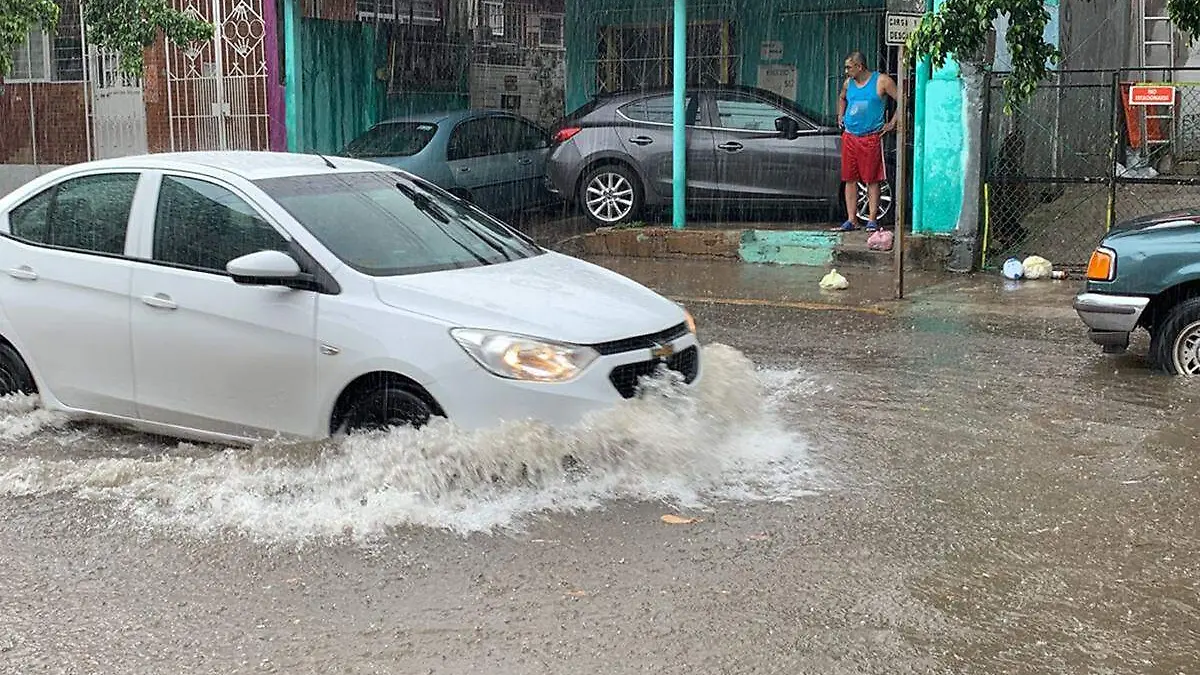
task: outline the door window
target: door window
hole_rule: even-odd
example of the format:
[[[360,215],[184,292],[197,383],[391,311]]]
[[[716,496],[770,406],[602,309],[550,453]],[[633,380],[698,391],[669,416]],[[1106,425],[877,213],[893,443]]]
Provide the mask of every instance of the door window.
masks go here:
[[[92,175],[71,179],[43,192],[15,209],[10,215],[10,233],[15,237],[31,243],[47,245],[88,252],[123,256],[132,203],[140,176],[134,173]]]
[[[630,119],[635,121],[662,124],[673,124],[674,118],[674,99],[670,96],[662,96],[634,102],[621,108],[621,112]],[[685,125],[697,125],[699,110],[698,99],[694,96],[688,96],[685,100]]]
[[[465,122],[459,125],[453,133],[449,142],[447,156],[448,161],[457,161],[485,156],[496,152],[491,147],[491,128],[487,120],[479,119]]]
[[[241,256],[264,250],[288,251],[288,241],[243,200],[226,188],[201,180],[175,176],[164,176],[160,190],[153,241],[153,260],[200,270],[225,274],[227,263]]]
[[[508,118],[494,118],[492,122],[493,132],[497,147],[496,152],[501,153],[527,152],[545,148],[549,145],[545,134],[538,128],[520,120]]]
[[[726,129],[752,131],[776,131],[775,123],[778,118],[789,115],[782,110],[772,105],[752,98],[732,95],[721,95],[717,99],[718,126]]]

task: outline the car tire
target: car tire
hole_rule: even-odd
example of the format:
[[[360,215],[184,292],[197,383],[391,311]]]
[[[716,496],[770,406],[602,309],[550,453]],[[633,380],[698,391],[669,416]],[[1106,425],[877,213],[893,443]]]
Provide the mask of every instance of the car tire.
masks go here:
[[[0,396],[6,396],[19,394],[30,395],[38,393],[36,383],[26,363],[16,350],[8,344],[0,342]]]
[[[384,385],[368,391],[359,398],[347,412],[343,425],[344,432],[385,430],[392,427],[402,427],[421,428],[430,422],[434,413],[429,403],[419,395],[405,388],[395,385]]]
[[[1158,369],[1169,374],[1190,377],[1200,376],[1200,298],[1191,298],[1174,306],[1152,331],[1149,357],[1152,364]]]
[[[640,180],[634,172],[626,166],[618,164],[608,164],[593,168],[586,173],[580,183],[577,198],[584,213],[591,221],[599,226],[614,226],[630,222],[639,216],[644,207],[644,195]]]

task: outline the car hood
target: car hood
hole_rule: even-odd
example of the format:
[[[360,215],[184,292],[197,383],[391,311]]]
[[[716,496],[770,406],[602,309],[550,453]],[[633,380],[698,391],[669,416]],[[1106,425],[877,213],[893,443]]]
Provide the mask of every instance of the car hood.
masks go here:
[[[1200,209],[1180,209],[1152,214],[1120,222],[1114,225],[1110,234],[1109,238],[1120,238],[1144,232],[1156,232],[1169,229],[1188,228],[1194,228],[1200,226]]]
[[[545,253],[536,257],[500,264],[422,274],[382,278],[375,281],[378,298],[387,305],[444,321],[455,326],[507,332],[578,344],[594,344],[660,332],[686,320],[682,307],[632,280],[598,266],[556,253]]]

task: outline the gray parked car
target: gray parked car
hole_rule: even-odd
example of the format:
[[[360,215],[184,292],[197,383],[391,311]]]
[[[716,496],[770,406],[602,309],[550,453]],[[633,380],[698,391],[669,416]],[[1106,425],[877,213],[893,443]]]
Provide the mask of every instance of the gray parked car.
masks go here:
[[[527,119],[504,111],[481,109],[435,113],[394,119],[379,123],[349,143],[342,152],[344,156],[377,162],[413,173],[491,213],[507,213],[535,209],[561,201],[544,186],[545,163],[550,147],[550,136],[545,130]]]
[[[845,219],[844,192],[840,178],[841,131],[812,121],[794,102],[767,91],[749,87],[732,86],[688,89],[686,103],[687,128],[687,196],[689,204],[746,207],[779,205],[824,208],[839,222]],[[646,207],[670,206],[673,194],[672,123],[674,117],[672,91],[663,89],[624,92],[597,98],[576,111],[558,125],[547,165],[548,183],[566,199],[579,204],[590,219],[600,225],[615,225],[637,219]],[[891,215],[892,187],[883,185],[879,220],[884,223]],[[857,212],[865,221],[868,209],[866,185],[859,184]],[[893,175],[894,151],[885,153],[889,176]]]

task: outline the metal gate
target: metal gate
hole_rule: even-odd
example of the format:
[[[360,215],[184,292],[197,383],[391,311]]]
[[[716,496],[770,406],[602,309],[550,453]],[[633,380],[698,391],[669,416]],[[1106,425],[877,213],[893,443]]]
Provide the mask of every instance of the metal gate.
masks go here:
[[[168,42],[166,74],[171,150],[267,150],[269,142],[268,129],[266,31],[260,0],[177,0],[177,8],[200,20],[213,23],[215,29],[212,41],[182,49]]]
[[[118,67],[119,56],[114,52],[91,46],[87,50],[88,74],[91,84],[92,158],[103,159],[142,154],[148,151],[145,109],[141,79],[121,72]]]
[[[983,267],[999,267],[1008,256],[1041,255],[1062,268],[1084,267],[1093,248],[1114,225],[1133,218],[1176,209],[1200,207],[1200,71],[1178,68],[1168,70],[1058,71],[1039,86],[1030,99],[1010,112],[1005,110],[1002,88],[1006,74],[986,75],[982,153],[983,181]],[[1131,89],[1140,83],[1171,91],[1170,103],[1143,105],[1131,100]]]

